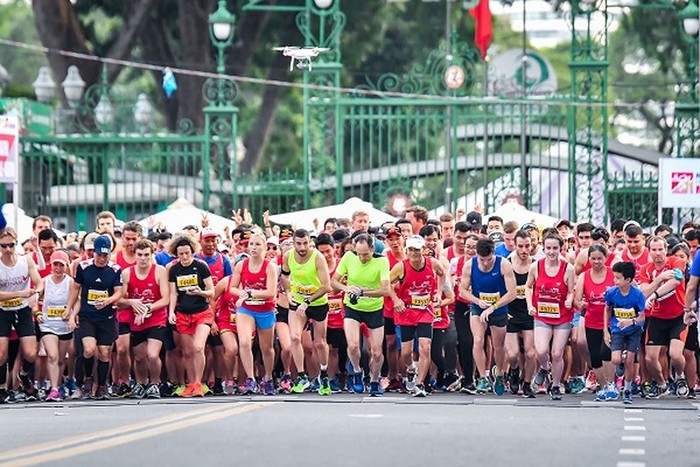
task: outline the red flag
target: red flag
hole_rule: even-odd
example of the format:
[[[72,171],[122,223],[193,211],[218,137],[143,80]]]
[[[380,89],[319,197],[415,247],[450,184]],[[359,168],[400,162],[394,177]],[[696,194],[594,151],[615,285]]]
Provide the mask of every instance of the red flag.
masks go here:
[[[491,42],[493,33],[492,18],[489,6],[489,0],[480,0],[478,5],[470,11],[471,16],[475,19],[476,24],[475,35],[475,44],[481,53],[482,59],[485,59],[488,47]]]

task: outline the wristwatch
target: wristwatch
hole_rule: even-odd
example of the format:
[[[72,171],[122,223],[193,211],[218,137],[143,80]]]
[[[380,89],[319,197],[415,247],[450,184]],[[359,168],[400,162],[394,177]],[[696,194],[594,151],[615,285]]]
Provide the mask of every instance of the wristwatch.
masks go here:
[[[307,305],[311,305],[309,304],[311,303],[309,298],[307,296],[305,299],[304,297],[303,303]]]

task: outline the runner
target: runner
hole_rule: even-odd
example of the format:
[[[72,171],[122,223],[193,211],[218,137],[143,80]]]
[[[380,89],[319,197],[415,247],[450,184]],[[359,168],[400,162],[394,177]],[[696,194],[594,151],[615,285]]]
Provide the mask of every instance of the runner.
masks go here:
[[[82,356],[83,372],[76,372],[78,388],[72,397],[77,398],[92,395],[94,359],[97,355],[97,386],[94,397],[99,400],[109,398],[106,386],[111,354],[111,348],[117,337],[117,327],[114,306],[122,296],[123,292],[120,267],[109,260],[112,250],[112,244],[109,237],[100,234],[94,241],[93,258],[81,261],[76,269],[75,279],[70,294],[67,307],[70,313],[69,326],[72,331],[78,329],[75,337],[81,341],[83,349]]]
[[[533,260],[530,255],[531,247],[531,238],[527,232],[520,230],[515,235],[515,252],[508,257],[512,265],[516,283],[516,298],[509,304],[507,331],[505,345],[510,367],[508,378],[511,393],[517,394],[522,380],[523,396],[529,398],[536,397],[531,385],[536,366],[536,354],[534,344],[534,319],[528,312],[526,297],[526,285]],[[520,350],[520,343],[522,339],[524,354]]]
[[[126,308],[130,315],[130,341],[134,357],[134,370],[136,385],[130,390],[130,397],[135,399],[148,398],[160,398],[161,364],[160,354],[164,340],[170,294],[167,274],[165,268],[154,263],[155,246],[149,240],[141,239],[131,247],[135,252],[136,264],[124,270],[122,274],[123,286],[126,292],[125,297],[120,300],[119,305]],[[132,223],[126,223],[123,240],[131,231],[126,228]]]
[[[508,318],[508,304],[516,298],[516,282],[511,264],[495,254],[495,244],[489,239],[479,239],[476,245],[476,256],[464,265],[460,285],[460,294],[470,302],[470,325],[473,335],[473,351],[476,367],[480,376],[476,386],[477,393],[484,394],[491,388],[486,371],[485,339],[487,326],[490,332],[494,349],[495,366],[492,373],[494,381],[493,390],[498,396],[503,395],[505,388],[503,374],[506,367],[505,337]]]
[[[282,283],[282,275],[278,273],[278,284],[276,302],[276,313],[275,332],[280,349],[279,356],[281,363],[283,372],[278,384],[278,390],[283,393],[291,393],[293,381],[291,375],[292,356],[291,349],[291,341],[289,323],[289,306],[291,298]],[[292,232],[285,228],[281,233],[283,239],[280,244],[280,252],[282,256],[293,248]],[[278,267],[278,271],[281,271],[281,255],[275,263]],[[342,233],[343,231],[335,231]]]
[[[250,257],[243,260],[235,265],[231,283],[230,294],[239,297],[236,303],[236,323],[238,334],[241,363],[247,376],[245,383],[245,394],[254,394],[259,392],[259,386],[255,379],[254,363],[252,347],[253,333],[257,332],[258,340],[263,359],[264,375],[262,382],[262,392],[266,395],[275,395],[275,387],[272,375],[274,360],[274,342],[275,308],[274,298],[277,292],[277,266],[273,263],[264,258],[266,251],[266,240],[262,234],[252,234],[249,239],[248,250]]]
[[[629,224],[624,230],[624,237],[626,246],[621,255],[621,261],[633,262],[636,272],[635,281],[640,284],[641,281],[641,269],[650,261],[649,252],[644,243],[644,237],[642,229],[637,224]]]
[[[319,386],[318,392],[322,395],[330,395],[331,391],[328,373],[328,347],[327,340],[328,294],[331,290],[328,267],[324,258],[316,249],[311,246],[309,232],[303,229],[297,229],[293,235],[294,249],[286,253],[283,258],[281,271],[283,287],[291,292],[289,321],[292,356],[299,375],[290,391],[301,394],[311,385],[304,366],[304,351],[301,340],[305,327],[310,319],[313,323],[313,342],[320,365]]]
[[[561,251],[565,241],[555,233],[549,233],[543,240],[545,258],[532,264],[526,286],[526,298],[530,315],[535,316],[534,335],[536,352],[540,368],[535,379],[536,386],[543,384],[546,374],[546,367],[551,353],[552,385],[550,392],[552,400],[560,400],[562,394],[560,386],[564,368],[563,354],[569,337],[573,315],[573,299],[575,278],[573,266],[561,258]]]
[[[206,263],[194,257],[196,249],[195,242],[190,236],[182,235],[173,239],[170,248],[170,254],[179,260],[171,265],[168,274],[168,279],[170,284],[169,299],[169,322],[174,325],[179,336],[186,376],[189,383],[181,394],[181,397],[203,397],[202,379],[205,366],[205,345],[211,326],[214,321],[214,314],[209,305],[208,300],[213,297],[214,291],[211,273]]]
[[[417,381],[414,387],[413,396],[426,397],[426,378],[430,369],[431,357],[431,349],[434,315],[434,305],[439,304],[446,273],[440,261],[434,258],[424,256],[425,239],[419,235],[413,235],[406,241],[408,257],[391,268],[390,281],[400,283],[395,294],[391,288],[391,295],[394,306],[396,324],[401,327],[401,357],[406,369],[407,379],[412,380],[417,376]],[[413,360],[414,339],[418,339],[418,370],[416,376]]]
[[[384,307],[383,311],[384,319],[384,330],[389,383],[385,389],[388,392],[404,390],[404,387],[399,370],[399,346],[397,340],[396,324],[394,318],[394,304],[390,296],[384,297]],[[405,238],[398,227],[394,226],[387,229],[385,242],[389,248],[385,253],[391,269],[406,258],[405,247]]]
[[[388,259],[374,253],[374,242],[368,234],[362,233],[355,237],[353,242],[355,251],[345,253],[332,278],[332,286],[334,290],[344,292],[345,316],[344,328],[348,345],[348,353],[352,368],[352,388],[355,393],[364,393],[363,373],[360,364],[360,324],[365,323],[369,329],[371,354],[370,365],[370,396],[379,396],[381,392],[379,381],[383,359],[382,348],[384,322],[383,317],[383,297],[390,293],[390,275]],[[345,277],[345,283],[341,280]]]

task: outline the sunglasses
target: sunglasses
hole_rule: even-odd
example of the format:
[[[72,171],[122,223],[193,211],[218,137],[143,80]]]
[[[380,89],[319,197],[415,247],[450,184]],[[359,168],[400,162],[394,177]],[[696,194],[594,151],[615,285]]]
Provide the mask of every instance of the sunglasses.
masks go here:
[[[17,243],[0,243],[0,248],[15,248],[16,244]]]
[[[279,248],[275,245],[268,245],[267,248],[268,251],[275,251]]]
[[[538,229],[537,225],[533,223],[527,223],[522,226],[521,226],[520,230],[525,231]]]
[[[51,264],[54,266],[67,266],[64,263],[60,262],[55,262]]]

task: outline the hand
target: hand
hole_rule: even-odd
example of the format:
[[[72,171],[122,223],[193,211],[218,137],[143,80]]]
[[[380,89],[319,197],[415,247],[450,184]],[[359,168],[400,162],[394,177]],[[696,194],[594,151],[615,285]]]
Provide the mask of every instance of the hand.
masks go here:
[[[94,306],[97,310],[101,310],[105,308],[108,304],[106,299],[98,299],[97,301],[96,299]]]
[[[570,299],[566,299],[564,303],[564,307],[570,309],[572,306],[572,300]]]
[[[476,304],[483,310],[485,310],[491,306],[491,304],[483,300],[479,300]]]
[[[477,212],[481,214],[483,214],[483,206],[479,203],[474,206],[473,211]]]
[[[71,331],[73,331],[79,327],[79,318],[76,314],[75,316],[70,316],[68,320],[68,326]]]
[[[145,314],[136,314],[134,317],[134,324],[138,325],[139,326],[143,324],[145,320]]]
[[[147,218],[147,227],[149,231],[154,229],[154,228],[156,224],[156,220],[155,216],[152,215]]]
[[[176,316],[175,312],[169,312],[168,316],[168,320],[169,324],[174,325],[176,324]]]
[[[38,312],[38,310],[33,310],[32,312],[35,317],[36,322],[43,325],[44,321],[43,313]]]
[[[264,226],[268,226],[270,223],[269,215],[270,216],[269,210],[265,210],[263,213],[263,218]]]
[[[303,303],[299,304],[295,307],[294,308],[290,307],[290,310],[297,313],[304,313],[305,315],[307,308],[308,310],[308,306],[307,304],[302,302]]]
[[[358,295],[360,295],[362,294],[362,290],[360,287],[356,286],[347,286],[346,291],[346,293]]]
[[[143,315],[147,314],[148,310],[147,306],[141,302],[141,300],[136,299],[133,299],[129,300],[131,306],[134,312],[138,315]]]
[[[485,324],[488,322],[488,317],[492,314],[494,310],[492,306],[489,306],[488,308],[483,311],[480,315],[480,321]]]
[[[582,298],[580,302],[580,308],[581,310],[587,308],[588,304],[587,300],[584,298]]]
[[[219,335],[219,331],[218,326],[215,322],[211,324],[210,335],[215,336]]]
[[[77,241],[77,233],[73,232],[66,234],[66,243],[72,243]]]
[[[319,230],[318,228],[319,222],[318,218],[313,218],[312,221],[312,225],[313,223],[314,230],[318,231]]]
[[[188,295],[201,295],[201,294],[202,291],[200,287],[192,287],[188,289],[187,288],[186,293]]]
[[[243,210],[243,219],[244,223],[251,225],[253,224],[252,214],[249,212],[247,208]]]
[[[393,302],[394,306],[394,311],[398,313],[401,313],[405,311],[405,304],[402,299],[398,299]]]
[[[609,331],[605,329],[604,334],[604,339],[605,343],[609,348],[611,344],[611,336]]]
[[[537,311],[534,307],[529,307],[528,312],[530,316],[535,316]]]
[[[230,232],[230,228],[227,224],[225,227],[224,225],[223,231],[225,235],[225,238],[228,239],[231,237]]]
[[[240,297],[236,302],[236,308],[243,307],[245,300],[245,298],[244,297]]]
[[[622,319],[618,321],[618,326],[620,329],[624,329],[632,325],[632,320],[628,319]]]
[[[66,308],[62,314],[61,318],[62,318],[63,321],[68,321],[70,316],[70,313],[68,309]]]
[[[31,288],[24,291],[22,291],[22,297],[25,298],[29,298],[36,294],[36,290],[37,289]]]
[[[232,218],[236,223],[237,227],[243,224],[243,219],[240,208],[239,210],[232,210]]]
[[[698,319],[697,313],[692,310],[690,310],[685,312],[684,317],[684,323],[687,325],[692,325],[696,323]]]
[[[458,208],[456,211],[455,215],[455,219],[456,221],[460,221],[465,214],[465,209],[463,208]]]
[[[656,297],[656,295],[652,293],[646,300],[645,305],[646,308],[648,309],[652,307],[655,301]]]
[[[661,280],[665,282],[666,281],[675,278],[675,271],[673,270],[667,270],[662,273],[658,276]]]
[[[202,228],[207,228],[209,225],[208,213],[206,212],[204,212],[201,214],[202,216],[200,221]]]

